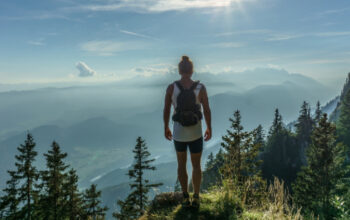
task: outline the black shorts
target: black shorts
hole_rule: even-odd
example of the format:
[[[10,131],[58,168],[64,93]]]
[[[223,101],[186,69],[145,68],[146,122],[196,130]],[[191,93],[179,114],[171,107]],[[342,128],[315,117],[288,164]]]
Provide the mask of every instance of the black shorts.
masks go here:
[[[200,137],[200,138],[193,141],[186,142],[182,142],[174,140],[174,142],[175,148],[177,152],[183,152],[187,151],[187,146],[188,146],[191,153],[198,153],[202,152],[203,148],[203,137]]]

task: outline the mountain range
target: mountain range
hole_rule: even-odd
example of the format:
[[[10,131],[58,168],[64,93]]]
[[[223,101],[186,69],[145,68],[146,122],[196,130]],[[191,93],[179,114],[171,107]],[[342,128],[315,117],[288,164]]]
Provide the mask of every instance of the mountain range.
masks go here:
[[[42,154],[48,150],[53,140],[59,143],[63,151],[68,153],[67,163],[77,170],[80,179],[79,184],[82,189],[93,183],[97,183],[102,192],[103,202],[112,207],[118,198],[122,199],[128,190],[128,179],[125,174],[128,168],[133,161],[132,152],[137,137],[141,136],[145,139],[157,167],[157,172],[147,174],[152,181],[160,181],[165,184],[160,190],[167,191],[175,184],[176,176],[175,151],[172,142],[167,141],[163,136],[163,125],[162,116],[164,92],[168,84],[178,78],[178,74],[173,73],[166,75],[158,75],[150,77],[139,77],[123,82],[110,83],[105,85],[81,86],[76,86],[61,88],[42,88],[26,91],[9,91],[0,93],[0,101],[2,105],[0,112],[0,174],[1,178],[0,187],[3,187],[7,178],[6,171],[13,168],[14,156],[17,152],[16,147],[23,142],[27,131],[32,133],[37,144],[36,149],[39,153],[36,163],[39,169],[43,169],[45,164]],[[279,108],[285,123],[295,120],[304,99],[313,105],[319,100],[323,104],[330,100],[322,109],[326,112],[332,112],[340,98],[334,98],[338,92],[312,79],[299,74],[290,74],[284,70],[270,69],[257,69],[239,73],[222,73],[218,74],[204,73],[196,74],[194,78],[199,78],[207,87],[212,114],[213,139],[204,145],[203,164],[210,152],[216,152],[220,147],[221,137],[229,126],[228,119],[237,108],[241,111],[244,128],[250,130],[262,124],[266,131],[272,122],[274,109]],[[205,129],[205,121],[202,128]]]

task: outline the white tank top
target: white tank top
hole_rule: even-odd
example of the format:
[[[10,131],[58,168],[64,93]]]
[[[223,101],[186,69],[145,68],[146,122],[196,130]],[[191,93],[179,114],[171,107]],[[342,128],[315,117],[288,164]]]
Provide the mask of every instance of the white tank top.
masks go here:
[[[184,142],[193,141],[200,138],[202,135],[202,126],[201,121],[203,120],[199,120],[197,124],[190,126],[182,126],[179,122],[173,121],[173,139],[177,141]],[[176,108],[177,104],[176,102],[178,94],[179,96],[180,90],[174,81],[173,85],[174,87],[172,97],[172,104],[174,108],[174,115],[176,112]],[[196,104],[200,104],[199,96],[199,92],[202,86],[202,85],[200,82],[194,90],[196,97]],[[202,111],[202,107],[201,106],[200,111]]]

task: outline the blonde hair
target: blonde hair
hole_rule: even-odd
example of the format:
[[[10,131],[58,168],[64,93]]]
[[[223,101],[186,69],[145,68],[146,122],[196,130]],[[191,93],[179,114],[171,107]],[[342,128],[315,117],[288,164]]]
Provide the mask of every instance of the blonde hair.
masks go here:
[[[182,55],[182,59],[178,65],[180,75],[181,74],[189,74],[193,73],[193,64],[191,60],[190,60],[188,56],[184,55],[183,57]]]

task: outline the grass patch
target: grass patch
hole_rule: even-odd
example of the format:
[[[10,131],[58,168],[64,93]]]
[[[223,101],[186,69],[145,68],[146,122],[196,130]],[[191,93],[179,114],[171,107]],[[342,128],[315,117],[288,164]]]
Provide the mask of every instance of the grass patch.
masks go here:
[[[223,193],[214,192],[206,194],[201,194],[201,203],[199,209],[191,208],[183,208],[180,204],[181,198],[181,194],[172,193],[168,193],[161,195],[157,198],[155,200],[148,211],[141,219],[144,220],[183,220],[200,220],[211,219],[215,220],[228,219],[238,219],[236,214],[237,210],[241,210],[240,205],[236,204],[234,200],[227,202],[228,196],[225,200]]]

